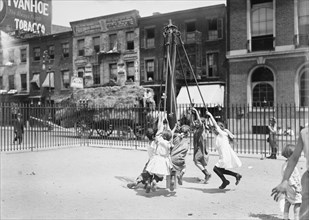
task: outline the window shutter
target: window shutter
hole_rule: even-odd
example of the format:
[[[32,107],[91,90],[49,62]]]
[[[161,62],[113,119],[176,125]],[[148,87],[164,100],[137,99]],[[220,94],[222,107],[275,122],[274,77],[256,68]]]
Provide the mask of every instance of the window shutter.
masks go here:
[[[218,19],[218,38],[221,39],[223,38],[223,19]]]

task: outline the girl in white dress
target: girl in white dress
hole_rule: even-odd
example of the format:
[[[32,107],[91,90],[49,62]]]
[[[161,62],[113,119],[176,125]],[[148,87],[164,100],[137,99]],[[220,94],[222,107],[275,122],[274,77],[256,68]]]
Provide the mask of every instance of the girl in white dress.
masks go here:
[[[165,176],[170,175],[170,170],[172,167],[171,157],[170,154],[170,150],[172,146],[172,133],[169,127],[168,128],[168,123],[164,123],[163,117],[159,117],[158,130],[154,141],[149,147],[148,151],[150,159],[147,165],[146,170],[150,175],[150,179],[146,183],[146,190],[147,194],[150,190],[150,187],[155,188],[156,182],[155,177],[162,178]]]
[[[219,155],[219,159],[217,163],[215,165],[213,169],[214,171],[219,177],[222,181],[222,183],[219,187],[219,189],[224,189],[230,182],[226,179],[224,175],[230,175],[235,177],[236,179],[236,183],[234,184],[238,185],[239,182],[242,177],[240,174],[233,172],[229,170],[228,169],[240,167],[242,164],[240,160],[230,145],[229,140],[234,138],[234,136],[230,131],[226,129],[222,123],[217,123],[211,113],[207,111],[207,114],[210,118],[210,122],[212,123],[213,127],[213,131],[215,135],[215,144]]]

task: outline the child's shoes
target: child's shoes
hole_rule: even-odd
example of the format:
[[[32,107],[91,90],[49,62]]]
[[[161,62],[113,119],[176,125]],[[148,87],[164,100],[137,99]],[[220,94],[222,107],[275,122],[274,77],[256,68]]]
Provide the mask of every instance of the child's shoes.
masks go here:
[[[220,187],[219,185],[219,189],[225,189],[227,185],[231,184],[230,183],[227,179],[225,182],[224,181]]]

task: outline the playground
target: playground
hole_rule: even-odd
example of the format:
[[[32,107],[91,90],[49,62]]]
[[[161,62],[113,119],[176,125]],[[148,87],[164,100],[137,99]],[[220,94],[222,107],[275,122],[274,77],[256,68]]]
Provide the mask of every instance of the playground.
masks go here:
[[[224,190],[217,189],[220,184],[219,178],[213,173],[212,169],[218,158],[216,153],[211,154],[208,166],[212,176],[208,184],[200,183],[199,178],[203,177],[202,173],[194,165],[191,152],[186,156],[187,168],[183,181],[183,185],[178,185],[174,191],[167,190],[165,180],[158,184],[158,191],[146,193],[142,186],[136,189],[129,189],[125,186],[138,176],[148,158],[146,150],[133,150],[106,147],[83,147],[61,148],[28,152],[1,152],[1,219],[137,219],[281,219],[282,215],[278,203],[271,198],[271,189],[278,184],[281,178],[281,166],[284,161],[283,156],[275,160],[262,159],[256,156],[240,155],[243,165],[238,170],[243,176],[239,185],[235,186],[235,179],[230,179],[231,184]],[[302,175],[305,165],[303,157],[297,165]]]

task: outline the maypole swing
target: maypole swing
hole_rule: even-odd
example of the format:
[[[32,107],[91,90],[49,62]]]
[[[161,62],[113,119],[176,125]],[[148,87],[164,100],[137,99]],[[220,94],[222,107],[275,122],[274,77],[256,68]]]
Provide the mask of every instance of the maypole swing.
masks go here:
[[[165,45],[164,46],[165,67],[162,73],[162,76],[165,71],[165,89],[163,99],[164,97],[164,113],[166,113],[170,128],[174,127],[177,121],[176,85],[175,69],[176,65],[176,58],[178,58],[183,76],[185,80],[185,84],[188,95],[190,102],[191,107],[193,107],[194,103],[193,104],[188,87],[187,79],[184,70],[183,63],[181,59],[179,51],[176,44],[179,44],[185,56],[186,61],[188,65],[197,87],[204,106],[207,112],[207,107],[203,97],[195,74],[189,59],[187,52],[186,52],[183,40],[181,38],[181,34],[177,27],[178,26],[173,25],[171,20],[169,20],[169,25],[165,26],[163,31],[164,41]],[[162,90],[162,82],[161,84],[160,93]],[[160,109],[161,102],[158,106]]]
[[[176,90],[176,79],[175,72],[176,62],[177,56],[180,63],[181,71],[185,80],[186,88],[190,102],[191,108],[193,105],[189,90],[185,72],[184,71],[182,60],[178,50],[177,49],[177,44],[180,44],[181,48],[185,55],[186,60],[190,69],[190,72],[193,76],[201,98],[204,106],[207,112],[207,107],[204,100],[199,87],[196,76],[194,72],[187,53],[185,49],[184,44],[181,38],[181,35],[177,27],[173,25],[171,20],[169,20],[169,25],[165,26],[163,31],[164,41],[164,49],[165,67],[162,73],[162,80],[165,72],[165,88],[163,97],[164,101],[164,108],[163,106],[164,113],[167,117],[167,120],[171,129],[173,129],[177,122],[177,113]],[[167,182],[167,188],[168,186],[172,192],[175,186],[176,181],[176,177],[175,173],[173,173],[166,178]],[[162,94],[162,88],[163,84],[161,81],[160,94]],[[158,111],[160,111],[161,103],[161,99],[158,107]]]

